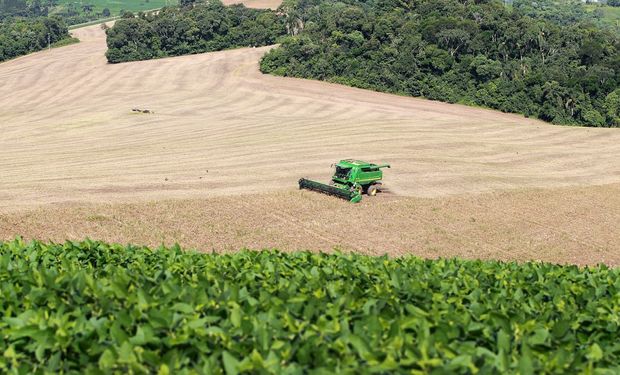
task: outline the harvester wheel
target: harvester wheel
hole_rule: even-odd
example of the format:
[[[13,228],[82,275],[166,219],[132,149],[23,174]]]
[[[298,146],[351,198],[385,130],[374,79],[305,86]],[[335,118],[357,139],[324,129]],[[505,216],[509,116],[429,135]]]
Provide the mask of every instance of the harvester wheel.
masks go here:
[[[368,187],[367,191],[367,195],[370,196],[376,196],[377,192],[378,192],[378,188],[377,187],[373,185],[373,186]]]

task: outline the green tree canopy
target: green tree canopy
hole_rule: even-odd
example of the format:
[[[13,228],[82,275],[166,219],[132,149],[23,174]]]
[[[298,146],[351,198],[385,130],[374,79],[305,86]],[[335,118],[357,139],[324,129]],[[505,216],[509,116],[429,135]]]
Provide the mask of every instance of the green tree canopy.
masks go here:
[[[302,30],[289,35],[280,48],[272,50],[262,59],[261,68],[263,72],[288,76],[321,79],[366,88],[445,101],[479,105],[538,118],[558,124],[577,124],[591,126],[618,126],[615,109],[616,95],[611,93],[620,85],[620,39],[617,33],[600,28],[585,18],[585,10],[577,2],[563,9],[571,14],[558,15],[556,6],[549,0],[538,2],[515,0],[514,9],[507,8],[500,1],[448,0],[349,0],[335,3],[321,0],[300,0],[280,8],[288,18],[292,15],[303,24]]]

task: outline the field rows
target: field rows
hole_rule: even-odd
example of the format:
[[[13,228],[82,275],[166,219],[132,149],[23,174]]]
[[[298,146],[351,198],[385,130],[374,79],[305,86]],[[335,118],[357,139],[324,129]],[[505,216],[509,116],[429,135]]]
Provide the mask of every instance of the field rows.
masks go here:
[[[398,195],[430,197],[518,188],[602,184],[620,181],[620,134],[614,129],[591,129],[559,127],[513,115],[473,108],[383,94],[317,82],[265,76],[257,71],[257,61],[268,48],[244,49],[111,66],[104,62],[104,32],[96,26],[74,31],[82,40],[81,44],[37,54],[0,65],[0,129],[2,133],[0,163],[5,167],[0,185],[0,204],[2,208],[67,201],[121,201],[216,196],[293,189],[299,176],[327,179],[331,163],[348,156],[390,163],[395,167],[385,175],[391,190]],[[135,107],[153,110],[153,115],[137,115],[130,111]]]
[[[129,221],[138,220],[154,205],[159,211],[177,203],[192,213],[177,212],[180,227],[173,229],[147,221],[142,229],[159,228],[158,237],[169,241],[177,236],[191,246],[230,248],[268,246],[323,249],[338,245],[357,250],[372,249],[396,254],[447,255],[479,254],[484,257],[543,259],[581,263],[619,262],[613,221],[618,216],[617,187],[620,180],[620,133],[615,129],[587,129],[555,126],[517,116],[481,109],[372,92],[326,83],[261,75],[257,68],[258,60],[271,47],[236,50],[117,65],[106,65],[104,33],[98,25],[75,30],[82,43],[0,64],[0,164],[3,170],[0,185],[0,224],[3,239],[19,234],[59,239],[98,234],[105,239],[151,243],[117,228],[114,221],[98,222],[98,230],[88,231],[90,223],[77,224],[71,217],[77,211],[96,218],[99,204],[110,205]],[[334,203],[329,197],[315,197],[295,191],[299,177],[328,180],[332,162],[349,157],[393,164],[384,177],[390,192],[375,202],[368,200],[360,208]],[[224,227],[235,223],[253,206],[256,195],[264,208],[289,213],[285,219],[264,220],[282,228],[262,231],[263,224],[255,209],[248,214],[248,229],[237,237],[215,233],[201,223],[213,221]],[[360,230],[370,226],[384,242],[365,238],[338,241],[354,219]],[[444,207],[445,216],[436,232],[428,212],[417,212],[416,200],[429,198],[428,205]],[[460,222],[489,214],[486,224],[469,234]],[[282,244],[270,242],[267,238],[287,238],[288,221],[297,223],[297,238]],[[496,193],[526,191],[513,197],[524,201],[494,201]],[[454,195],[481,202],[462,208],[449,202]],[[62,214],[63,220],[24,219],[41,208],[42,216]],[[530,213],[549,218],[549,224],[532,224]],[[560,208],[566,211],[560,224],[553,222],[553,213]],[[579,213],[575,218],[561,200],[568,199]],[[189,234],[197,229],[203,238],[193,243]],[[134,114],[132,108],[150,109],[154,114]],[[506,241],[500,232],[505,229],[515,240]],[[329,235],[314,230],[315,225],[328,230]],[[311,218],[314,209],[319,210],[321,219]],[[333,208],[338,216],[330,229]],[[549,212],[535,212],[537,207],[548,207]],[[402,239],[392,233],[407,231]],[[215,217],[200,216],[211,211]]]

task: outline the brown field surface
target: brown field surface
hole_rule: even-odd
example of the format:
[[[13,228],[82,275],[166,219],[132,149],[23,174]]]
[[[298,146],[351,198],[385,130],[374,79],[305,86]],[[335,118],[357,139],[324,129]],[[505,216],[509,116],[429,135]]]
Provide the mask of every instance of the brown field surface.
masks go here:
[[[481,109],[390,95],[319,82],[262,75],[258,70],[258,60],[271,47],[228,51],[116,65],[105,64],[105,35],[98,25],[73,31],[82,43],[35,54],[0,64],[0,239],[18,235],[57,240],[93,237],[122,242],[158,243],[179,241],[182,245],[210,249],[262,248],[275,246],[288,250],[303,248],[326,250],[336,247],[368,253],[415,254],[426,256],[460,256],[508,259],[542,259],[560,262],[620,264],[620,169],[620,132],[616,129],[594,129],[553,126],[532,119]],[[346,156],[393,164],[384,177],[390,192],[354,205],[316,194],[294,190],[299,176],[328,180],[331,163]],[[150,109],[155,114],[135,114],[133,108]]]
[[[284,191],[261,194],[137,203],[89,204],[64,204],[4,214],[0,214],[0,238],[10,239],[18,232],[26,237],[57,241],[80,240],[86,237],[113,242],[145,244],[156,246],[178,242],[184,246],[209,251],[232,251],[244,248],[256,249],[275,248],[286,250],[316,250],[329,251],[335,248],[367,254],[416,255],[427,257],[454,257],[511,260],[543,260],[556,263],[595,264],[603,262],[613,266],[620,266],[620,238],[616,229],[620,219],[620,184],[582,188],[536,189],[434,198],[398,197],[384,195],[355,204],[310,192]]]
[[[241,4],[241,3],[250,8],[261,8],[277,9],[280,4],[281,4],[282,0],[226,0],[222,1],[224,5]]]

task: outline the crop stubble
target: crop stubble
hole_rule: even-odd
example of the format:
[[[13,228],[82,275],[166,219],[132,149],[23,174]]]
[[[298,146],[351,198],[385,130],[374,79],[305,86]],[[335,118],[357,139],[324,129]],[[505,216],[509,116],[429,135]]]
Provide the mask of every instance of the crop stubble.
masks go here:
[[[107,240],[148,242],[178,240],[185,245],[206,248],[269,247],[327,249],[335,246],[364,252],[401,254],[411,252],[427,256],[458,255],[508,259],[541,259],[575,263],[618,262],[618,235],[620,164],[620,133],[615,129],[591,129],[554,126],[523,117],[487,110],[371,92],[327,83],[262,75],[257,68],[259,58],[271,47],[244,49],[116,65],[105,64],[105,36],[98,25],[73,31],[83,42],[0,64],[0,166],[0,236],[7,239],[17,234],[60,240],[90,235]],[[355,207],[327,197],[293,191],[299,176],[327,180],[331,163],[346,156],[392,163],[393,167],[385,173],[390,193]],[[117,220],[77,220],[110,215],[121,217]],[[155,114],[132,114],[133,107],[149,109]]]

